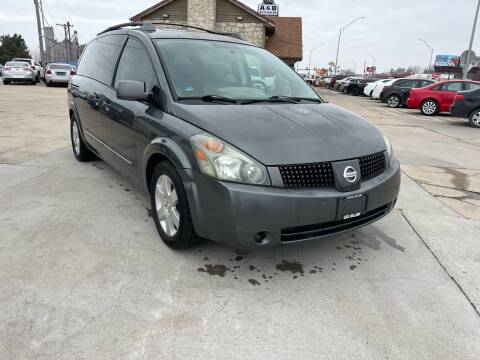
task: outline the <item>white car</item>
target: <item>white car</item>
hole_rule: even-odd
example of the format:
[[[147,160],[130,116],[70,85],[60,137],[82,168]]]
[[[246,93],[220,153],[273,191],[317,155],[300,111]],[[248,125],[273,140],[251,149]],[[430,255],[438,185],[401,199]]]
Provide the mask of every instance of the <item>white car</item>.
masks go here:
[[[381,83],[385,83],[391,80],[392,79],[384,79],[369,83],[368,83],[366,87],[364,89],[364,95],[370,97],[372,96],[373,92],[377,86],[381,84]]]
[[[44,74],[44,80],[47,87],[51,86],[51,85],[56,83],[60,84],[66,84],[70,81],[71,77],[76,74],[76,68],[72,65],[61,63],[51,63],[47,65]]]
[[[40,82],[41,74],[43,71],[42,67],[40,64],[40,63],[33,59],[25,58],[15,58],[11,60],[14,61],[27,62],[35,74],[36,81],[37,83]]]
[[[399,80],[401,79],[391,79],[386,82],[381,83],[377,84],[377,85],[371,95],[371,98],[375,100],[379,100],[384,87],[392,85],[395,81]]]
[[[36,85],[36,75],[27,62],[12,61],[6,63],[4,67],[2,72],[3,82],[4,85],[8,85],[12,82],[28,82],[32,84],[32,85]]]

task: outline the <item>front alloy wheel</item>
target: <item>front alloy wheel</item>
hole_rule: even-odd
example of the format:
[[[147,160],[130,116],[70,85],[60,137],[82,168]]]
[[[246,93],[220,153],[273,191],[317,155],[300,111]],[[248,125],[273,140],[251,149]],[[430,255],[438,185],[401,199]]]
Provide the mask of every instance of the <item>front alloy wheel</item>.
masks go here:
[[[155,188],[155,202],[158,219],[163,231],[170,237],[172,237],[177,234],[180,224],[180,214],[178,208],[178,197],[176,189],[170,177],[164,174],[158,178]]]
[[[392,95],[388,97],[387,101],[387,105],[391,108],[395,108],[399,107],[400,103],[400,99],[399,96],[395,95]]]
[[[174,167],[168,161],[164,161],[157,164],[151,177],[150,188],[151,205],[153,210],[153,216],[158,233],[166,245],[175,250],[185,249],[196,245],[200,240],[195,232],[186,194],[182,180]]]
[[[480,110],[475,110],[470,116],[470,122],[471,126],[476,128],[480,128]]]
[[[438,105],[436,101],[432,100],[425,100],[421,105],[420,109],[422,114],[428,116],[436,115],[438,112]]]

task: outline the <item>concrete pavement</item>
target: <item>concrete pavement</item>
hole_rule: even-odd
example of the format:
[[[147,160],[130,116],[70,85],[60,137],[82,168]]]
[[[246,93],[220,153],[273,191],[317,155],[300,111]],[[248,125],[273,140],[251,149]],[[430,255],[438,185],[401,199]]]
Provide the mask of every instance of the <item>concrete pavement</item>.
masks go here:
[[[390,110],[365,98],[355,98],[323,91],[324,98],[360,113],[380,127],[391,139],[397,155],[405,165],[401,194],[396,211],[377,223],[361,230],[324,240],[294,246],[247,252],[208,242],[188,251],[174,253],[161,243],[149,213],[149,198],[100,161],[81,165],[75,160],[68,145],[68,124],[65,89],[0,85],[0,328],[0,359],[393,359],[478,359],[480,352],[480,280],[480,221],[457,210],[465,203],[475,206],[477,193],[474,171],[480,169],[478,156],[480,132],[444,116],[430,119],[418,117],[409,109]],[[460,206],[449,205],[445,191],[459,191],[469,198],[457,197]],[[22,105],[22,99],[36,100],[34,109]],[[459,172],[472,180],[465,185]],[[432,187],[447,189],[439,196]]]

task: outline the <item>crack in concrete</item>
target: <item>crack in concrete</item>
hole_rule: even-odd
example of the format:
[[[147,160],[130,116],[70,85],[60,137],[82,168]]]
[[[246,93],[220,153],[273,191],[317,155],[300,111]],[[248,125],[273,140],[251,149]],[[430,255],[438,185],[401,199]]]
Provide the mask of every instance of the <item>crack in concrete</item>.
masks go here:
[[[446,267],[440,260],[423,238],[410,221],[403,211],[404,210],[399,210],[402,216],[412,230],[431,254],[441,267],[446,274],[450,278],[460,291],[478,316],[480,319],[480,312],[479,310],[462,287],[454,277],[454,276],[450,274]]]

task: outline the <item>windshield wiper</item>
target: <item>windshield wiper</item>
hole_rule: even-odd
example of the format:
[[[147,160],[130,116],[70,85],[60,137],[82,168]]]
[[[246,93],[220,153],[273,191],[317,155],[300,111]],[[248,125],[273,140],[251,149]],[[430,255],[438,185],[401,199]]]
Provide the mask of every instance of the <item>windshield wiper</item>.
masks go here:
[[[204,95],[206,96],[196,97],[178,97],[177,100],[200,100],[206,102],[213,102],[232,103],[237,104],[238,102],[237,100],[217,95]]]
[[[205,95],[200,98],[200,100],[207,102],[219,102],[236,103],[234,104],[238,103],[238,101],[234,99],[221,96],[217,95]]]
[[[265,99],[261,99],[249,100],[242,102],[241,104],[245,105],[264,102],[277,103],[299,103],[303,101],[308,101],[318,103],[322,103],[321,99],[309,98],[298,97],[282,96],[272,96],[270,97]]]

